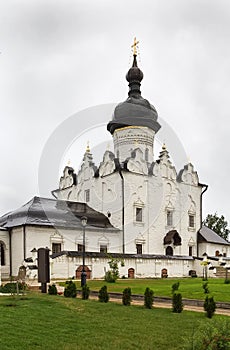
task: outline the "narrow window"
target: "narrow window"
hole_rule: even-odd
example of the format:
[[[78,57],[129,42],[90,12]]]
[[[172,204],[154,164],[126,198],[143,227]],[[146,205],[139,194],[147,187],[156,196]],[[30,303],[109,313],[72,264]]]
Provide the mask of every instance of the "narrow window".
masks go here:
[[[147,147],[145,150],[145,160],[148,161],[149,159],[149,150]]]
[[[53,254],[61,252],[61,243],[52,243],[52,252]]]
[[[136,248],[137,254],[142,254],[142,244],[136,244]]]
[[[100,245],[100,253],[107,253],[107,245]]]
[[[173,212],[171,211],[167,211],[167,226],[172,226],[173,224]]]
[[[138,222],[142,222],[142,208],[136,208],[136,221]]]
[[[166,249],[166,255],[171,256],[173,256],[173,248],[170,246],[169,245]]]
[[[83,252],[83,244],[78,244],[78,252]]]
[[[117,150],[117,157],[119,160],[119,150]]]
[[[90,190],[88,189],[86,190],[85,191],[85,202],[89,202],[90,200]]]
[[[189,246],[189,256],[193,256],[193,247],[191,246]]]
[[[189,215],[189,227],[194,228],[195,226],[195,216],[193,215]]]

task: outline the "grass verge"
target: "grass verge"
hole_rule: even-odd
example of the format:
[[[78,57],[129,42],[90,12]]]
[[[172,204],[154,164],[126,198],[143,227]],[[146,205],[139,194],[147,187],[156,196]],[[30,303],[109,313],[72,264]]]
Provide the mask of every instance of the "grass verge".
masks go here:
[[[181,314],[172,313],[170,309],[156,309],[148,310],[141,306],[132,306],[126,307],[122,305],[110,302],[106,304],[91,300],[86,301],[79,299],[65,298],[61,296],[52,296],[33,292],[28,294],[26,298],[14,297],[0,297],[1,322],[0,326],[1,342],[1,350],[15,349],[19,350],[36,349],[58,349],[62,350],[101,349],[105,350],[122,349],[175,349],[179,350],[184,348],[185,339],[191,338],[194,331],[200,324],[210,322],[202,313],[198,313],[185,311]],[[214,320],[227,317],[215,315]]]

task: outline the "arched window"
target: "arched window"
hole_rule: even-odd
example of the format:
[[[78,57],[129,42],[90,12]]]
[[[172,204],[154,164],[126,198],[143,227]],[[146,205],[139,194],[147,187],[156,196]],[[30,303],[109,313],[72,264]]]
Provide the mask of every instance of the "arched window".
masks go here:
[[[4,266],[5,264],[5,246],[3,242],[0,242],[1,256],[1,266]]]
[[[216,250],[215,255],[215,256],[219,256],[220,254],[219,250]]]
[[[166,255],[171,256],[173,256],[173,248],[170,246],[169,245],[166,249]]]

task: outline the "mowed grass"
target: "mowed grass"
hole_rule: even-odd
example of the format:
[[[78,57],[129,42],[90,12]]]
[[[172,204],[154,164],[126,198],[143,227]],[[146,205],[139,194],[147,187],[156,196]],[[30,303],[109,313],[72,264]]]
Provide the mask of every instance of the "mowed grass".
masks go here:
[[[171,288],[174,282],[180,282],[179,290],[183,298],[194,299],[204,299],[204,292],[202,286],[204,282],[201,278],[183,278],[179,279],[169,278],[167,279],[125,279],[117,280],[116,283],[107,283],[102,280],[88,280],[87,284],[90,288],[92,290],[98,291],[103,285],[107,285],[108,292],[122,292],[125,288],[130,287],[132,291],[132,294],[144,294],[146,287],[151,288],[154,292],[154,296],[162,296],[171,297]],[[223,279],[210,278],[208,282],[210,294],[214,297],[216,301],[230,302],[230,284],[225,284]],[[77,282],[77,287],[80,288],[80,282]]]
[[[185,340],[191,337],[193,333],[201,323],[214,321],[206,318],[203,313],[199,313],[184,311],[180,314],[175,314],[169,309],[160,309],[154,308],[150,311],[142,306],[125,306],[111,302],[105,304],[95,300],[84,301],[79,298],[71,299],[60,296],[53,296],[32,292],[25,297],[0,297],[0,311],[1,315],[0,332],[1,341],[0,350],[15,349],[19,350],[48,349],[73,350],[90,349],[94,350],[133,349],[174,349],[179,350],[184,348]],[[215,315],[214,320],[227,317]]]

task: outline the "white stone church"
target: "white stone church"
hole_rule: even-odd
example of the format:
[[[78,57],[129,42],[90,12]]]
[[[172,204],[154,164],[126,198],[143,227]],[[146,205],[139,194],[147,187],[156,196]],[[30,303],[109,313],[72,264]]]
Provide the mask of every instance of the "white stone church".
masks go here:
[[[170,276],[187,277],[195,270],[198,276],[203,274],[202,260],[207,259],[212,269],[208,272],[213,277],[220,265],[228,262],[230,254],[230,244],[206,227],[202,227],[202,206],[203,194],[207,189],[207,185],[200,183],[197,173],[191,163],[186,164],[182,170],[177,171],[171,162],[168,150],[164,144],[158,158],[154,153],[154,138],[160,127],[157,111],[150,102],[142,97],[140,87],[143,75],[137,64],[136,53],[134,49],[133,63],[126,76],[129,86],[128,98],[116,106],[113,116],[107,127],[113,138],[114,152],[106,150],[98,168],[93,161],[93,156],[87,146],[79,172],[66,165],[57,190],[52,191],[55,199],[36,197],[20,208],[0,218],[1,267],[2,277],[17,276],[20,266],[25,266],[28,279],[37,279],[37,248],[48,247],[51,251],[50,259],[51,279],[74,277],[80,278],[82,268],[83,228],[81,222],[82,215],[88,218],[85,230],[85,242],[87,278],[102,278],[109,267],[108,262],[112,257],[124,260],[124,266],[120,266],[120,276],[134,278]]]

